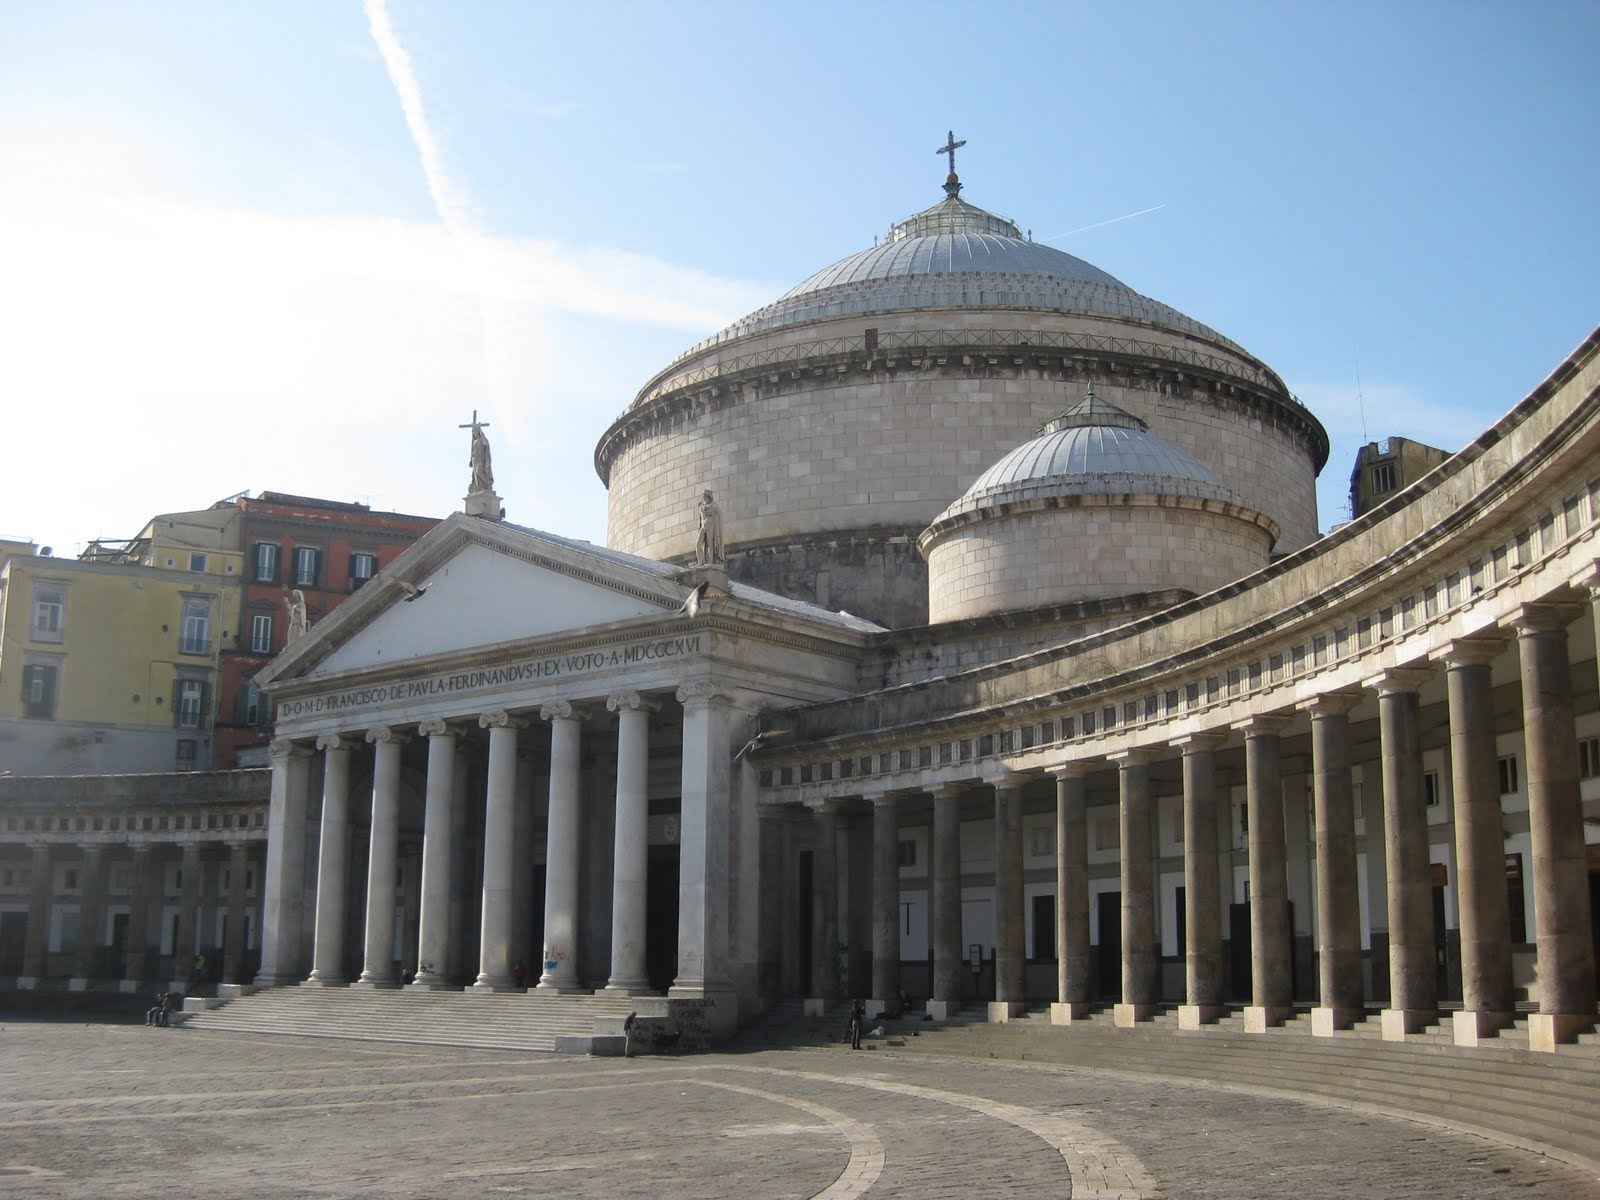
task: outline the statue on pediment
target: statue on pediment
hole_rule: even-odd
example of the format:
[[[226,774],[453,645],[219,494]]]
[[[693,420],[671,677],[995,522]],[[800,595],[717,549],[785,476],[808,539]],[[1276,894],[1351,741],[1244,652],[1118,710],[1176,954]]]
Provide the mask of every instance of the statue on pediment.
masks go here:
[[[710,490],[705,490],[698,504],[699,528],[696,545],[695,566],[721,566],[724,560],[723,530],[721,513]]]

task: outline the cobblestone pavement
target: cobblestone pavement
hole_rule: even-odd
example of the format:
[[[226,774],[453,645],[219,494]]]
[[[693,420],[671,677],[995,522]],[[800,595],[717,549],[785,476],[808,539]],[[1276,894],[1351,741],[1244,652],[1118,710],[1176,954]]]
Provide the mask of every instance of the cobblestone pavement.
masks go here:
[[[783,1198],[1159,1197],[1169,1200],[1365,1197],[1600,1198],[1600,1180],[1577,1169],[1479,1139],[1419,1124],[1229,1091],[1023,1064],[955,1061],[841,1048],[622,1060],[577,1058],[117,1026],[8,1023],[0,1031],[0,1197],[460,1197],[485,1196]]]

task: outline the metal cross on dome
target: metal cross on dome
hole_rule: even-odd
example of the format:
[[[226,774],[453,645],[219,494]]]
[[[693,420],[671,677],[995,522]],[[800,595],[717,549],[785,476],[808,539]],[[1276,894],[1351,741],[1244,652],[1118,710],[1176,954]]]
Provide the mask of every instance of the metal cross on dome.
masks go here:
[[[965,139],[956,140],[952,130],[947,133],[947,141],[945,145],[937,149],[936,153],[947,154],[949,161],[949,173],[945,186],[946,194],[953,197],[960,191],[961,187],[955,170],[954,161],[955,150],[967,144]]]

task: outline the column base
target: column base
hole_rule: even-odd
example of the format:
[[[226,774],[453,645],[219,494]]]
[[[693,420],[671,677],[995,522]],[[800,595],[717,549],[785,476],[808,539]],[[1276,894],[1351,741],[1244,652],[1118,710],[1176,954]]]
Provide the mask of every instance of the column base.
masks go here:
[[[1462,1010],[1451,1014],[1452,1031],[1454,1044],[1458,1046],[1476,1047],[1482,1045],[1500,1030],[1509,1027],[1514,1019],[1516,1013],[1508,1011],[1503,1012]]]
[[[217,996],[221,999],[238,999],[253,994],[258,989],[252,984],[219,984],[217,988]]]
[[[1382,1041],[1403,1041],[1408,1036],[1418,1034],[1437,1019],[1437,1011],[1432,1009],[1424,1010],[1412,1010],[1385,1008],[1380,1015]]]
[[[1052,1025],[1068,1025],[1088,1019],[1092,1006],[1086,1002],[1052,1002],[1050,1006],[1050,1020]]]
[[[826,997],[808,997],[803,1000],[803,1015],[807,1017],[825,1017],[832,1007]]]
[[[434,991],[455,990],[462,990],[443,976],[434,975],[415,978],[412,983],[406,986],[404,990]]]
[[[866,1000],[865,1012],[867,1021],[871,1022],[886,1018],[886,1014],[896,1011],[898,999],[879,999],[875,998]]]
[[[1578,1035],[1593,1028],[1596,1023],[1596,1014],[1592,1012],[1572,1014],[1540,1013],[1529,1014],[1529,1050],[1544,1052],[1555,1052],[1558,1046],[1573,1043]]]
[[[345,987],[349,985],[347,980],[331,976],[320,976],[314,973],[304,981],[299,986],[314,988],[322,988]]]
[[[142,986],[141,981],[124,979],[117,981],[116,989],[119,993],[132,994],[141,990]]]
[[[575,979],[559,980],[542,980],[531,990],[546,994],[570,995],[575,994],[589,994],[591,989],[586,988]]]
[[[929,1017],[936,1021],[947,1021],[958,1015],[962,1007],[959,1001],[929,999],[926,1003],[926,1011]]]
[[[1130,1003],[1118,1002],[1113,1007],[1113,1025],[1118,1028],[1132,1028],[1139,1024],[1149,1022],[1159,1007],[1152,1003]]]
[[[90,980],[86,977],[73,977],[68,980],[67,988],[69,992],[84,992],[89,990]]]
[[[16,978],[15,986],[17,990],[26,991],[36,990],[38,978],[34,976],[20,976]]]
[[[1358,1021],[1364,1018],[1364,1009],[1353,1008],[1324,1007],[1320,1006],[1312,1009],[1312,1035],[1318,1037],[1332,1037],[1336,1031],[1350,1029]]]
[[[1219,1021],[1226,1011],[1223,1005],[1205,1004],[1182,1004],[1177,1009],[1178,1025],[1180,1030],[1195,1031]]]
[[[1020,1001],[992,1001],[987,1003],[986,1009],[987,1019],[989,1023],[1004,1023],[1022,1015],[1025,1011],[1025,1004]]]
[[[647,995],[654,995],[655,991],[649,985],[647,980],[610,982],[597,994],[628,997]]]
[[[348,985],[351,990],[397,990],[400,986],[398,980],[391,978],[369,978],[364,976]]]
[[[520,992],[525,991],[524,987],[518,986],[512,976],[488,976],[480,975],[466,991],[470,993],[482,994]]]
[[[268,989],[278,987],[297,986],[303,981],[303,977],[295,975],[277,974],[258,974],[254,980],[254,985],[259,989]]]
[[[1293,1014],[1292,1008],[1281,1006],[1251,1005],[1244,1009],[1245,1032],[1250,1033],[1261,1033],[1270,1028],[1281,1025]]]

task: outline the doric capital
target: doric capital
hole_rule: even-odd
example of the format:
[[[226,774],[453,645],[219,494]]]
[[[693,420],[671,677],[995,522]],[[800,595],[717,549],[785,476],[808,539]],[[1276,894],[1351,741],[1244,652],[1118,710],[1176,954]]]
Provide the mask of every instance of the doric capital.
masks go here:
[[[443,736],[458,736],[458,730],[449,722],[441,718],[432,718],[419,722],[418,727],[419,735],[428,737]]]
[[[1575,603],[1542,602],[1522,605],[1512,620],[1519,636],[1552,632],[1564,632],[1566,627],[1582,614],[1583,606]]]
[[[981,771],[983,782],[997,790],[1018,790],[1036,776],[1030,773],[1016,771],[1002,764],[989,764]]]
[[[1087,758],[1070,761],[1048,769],[1048,773],[1058,781],[1086,778],[1104,767],[1104,760],[1097,758]]]
[[[1116,752],[1106,755],[1107,761],[1121,768],[1147,765],[1158,760],[1162,755],[1160,750],[1148,747],[1137,747]]]
[[[317,736],[316,743],[317,749],[322,751],[349,750],[353,745],[348,735],[334,734],[325,734]]]
[[[586,715],[586,709],[567,701],[555,701],[540,706],[540,719],[548,722],[574,720],[581,721]]]
[[[973,781],[965,781],[949,782],[937,785],[929,789],[929,793],[935,801],[943,799],[959,799],[973,788]]]
[[[707,681],[696,681],[681,685],[676,692],[676,698],[679,703],[685,705],[708,703],[719,696],[714,685]]]
[[[1376,691],[1381,695],[1417,693],[1431,679],[1434,673],[1431,668],[1423,666],[1392,667],[1364,681],[1364,686]]]
[[[1437,656],[1450,667],[1487,664],[1506,649],[1506,638],[1496,635],[1475,635],[1452,640]]]
[[[1245,734],[1246,738],[1255,736],[1276,735],[1281,734],[1293,721],[1293,716],[1286,713],[1269,713],[1255,715],[1234,723],[1231,728]]]
[[[311,748],[292,739],[280,738],[269,742],[269,757],[276,759],[285,758],[293,756],[308,757],[312,752]]]
[[[408,739],[392,727],[385,725],[379,725],[368,729],[365,735],[367,742],[374,744],[384,744],[403,745]]]
[[[608,711],[615,713],[625,711],[656,711],[660,706],[659,702],[652,698],[643,696],[635,691],[624,691],[608,697],[606,703]]]
[[[1343,716],[1352,711],[1364,698],[1362,693],[1354,691],[1329,691],[1303,702],[1298,706],[1298,710],[1309,714],[1314,720],[1320,717]]]
[[[507,711],[502,709],[489,711],[479,715],[478,722],[480,728],[493,730],[499,728],[516,730],[525,727],[526,721],[513,716]]]
[[[1171,748],[1178,750],[1185,756],[1198,753],[1215,751],[1225,746],[1229,739],[1229,734],[1219,731],[1195,733],[1173,739],[1168,743]]]

